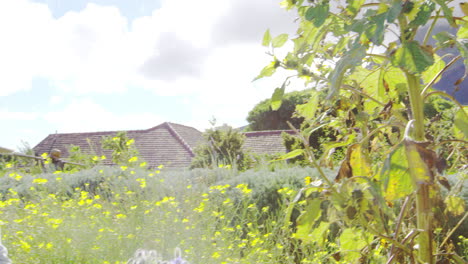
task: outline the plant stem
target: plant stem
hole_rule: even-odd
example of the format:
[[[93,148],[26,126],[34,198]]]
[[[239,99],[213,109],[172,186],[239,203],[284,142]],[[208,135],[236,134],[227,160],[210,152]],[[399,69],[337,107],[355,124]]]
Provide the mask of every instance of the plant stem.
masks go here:
[[[419,246],[418,253],[418,257],[421,262],[430,264],[434,263],[433,253],[432,220],[433,215],[430,194],[433,183],[429,176],[430,172],[427,167],[424,160],[420,156],[419,150],[416,149],[417,142],[425,142],[424,129],[423,97],[420,93],[420,82],[416,75],[404,71],[407,79],[412,115],[412,120],[408,123],[405,135],[405,145],[409,167],[409,171],[413,181],[416,191],[417,227],[421,232],[418,236],[418,242]]]
[[[429,40],[430,36],[432,36],[432,32],[436,24],[439,17],[440,11],[441,10],[437,10],[436,15],[433,20],[431,24],[429,29],[427,31],[423,41],[423,45],[426,45],[428,40]]]
[[[412,119],[414,120],[414,124],[412,128],[413,133],[411,136],[413,140],[420,142],[425,141],[424,130],[424,120],[423,103],[423,99],[420,93],[420,84],[419,79],[415,75],[405,71],[406,78],[408,83],[408,87],[411,107]]]

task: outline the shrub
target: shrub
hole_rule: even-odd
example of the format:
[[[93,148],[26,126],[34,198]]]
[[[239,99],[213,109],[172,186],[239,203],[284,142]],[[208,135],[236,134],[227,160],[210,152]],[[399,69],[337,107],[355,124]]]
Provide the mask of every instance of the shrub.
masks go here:
[[[251,162],[249,156],[245,154],[242,148],[245,137],[243,134],[229,126],[224,126],[220,128],[214,128],[206,130],[203,135],[206,141],[205,144],[199,145],[195,150],[195,155],[190,168],[213,168],[222,165],[228,165],[233,166],[240,170],[244,170],[248,168]]]

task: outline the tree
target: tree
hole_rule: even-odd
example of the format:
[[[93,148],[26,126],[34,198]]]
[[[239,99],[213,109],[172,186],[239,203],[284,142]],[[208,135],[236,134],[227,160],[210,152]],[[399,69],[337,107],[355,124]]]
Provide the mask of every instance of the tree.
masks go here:
[[[301,123],[303,122],[304,118],[294,115],[297,105],[301,105],[305,103],[310,96],[310,90],[305,90],[301,91],[296,91],[285,94],[281,105],[277,110],[272,110],[271,104],[273,99],[266,99],[257,104],[249,113],[247,119],[249,123],[247,130],[250,131],[275,130],[285,130],[290,128],[286,121],[288,121],[296,128],[300,128]]]
[[[117,132],[116,136],[107,136],[103,138],[102,143],[102,148],[112,150],[112,159],[113,163],[121,165],[130,165],[135,163],[138,159],[139,153],[134,144],[135,143],[134,139],[130,139],[125,132]]]
[[[295,237],[315,245],[323,244],[321,237],[328,237],[328,227],[337,222],[341,229],[335,236],[339,240],[341,260],[350,263],[367,261],[378,262],[386,260],[375,256],[388,254],[390,259],[405,262],[433,263],[444,258],[461,259],[448,245],[450,232],[443,219],[464,214],[464,201],[453,192],[444,198],[438,182],[445,186],[447,181],[443,176],[444,164],[440,154],[448,149],[458,158],[449,170],[459,172],[466,163],[466,138],[468,134],[468,116],[464,107],[448,94],[431,89],[441,76],[453,63],[462,58],[467,66],[468,59],[468,17],[455,17],[452,9],[443,0],[386,0],[377,2],[361,0],[341,1],[320,1],[286,0],[281,3],[287,9],[296,9],[299,15],[297,36],[292,39],[295,48],[284,57],[279,59],[274,52],[289,39],[285,33],[273,38],[267,30],[262,43],[269,48],[274,60],[261,71],[259,78],[272,75],[279,67],[294,71],[308,84],[323,88],[313,91],[308,101],[298,111],[310,126],[301,131],[305,149],[286,154],[288,158],[305,154],[314,166],[321,170],[314,151],[309,146],[308,137],[317,127],[326,126],[338,132],[336,140],[328,143],[327,150],[342,146],[347,150],[334,183],[322,173],[322,179],[303,192],[308,198]],[[429,98],[438,95],[451,99],[457,106],[455,113],[449,118],[451,133],[445,133],[443,138],[427,135],[431,120],[425,116],[424,107]],[[447,63],[434,51],[455,46],[461,54]],[[445,31],[433,35],[432,30],[440,20],[457,30],[456,36]],[[272,106],[280,104],[288,81],[273,93]],[[387,250],[382,250],[372,244],[375,238],[384,240],[393,245]],[[435,233],[436,227],[446,232],[439,241]],[[417,248],[414,257],[413,246],[407,237],[415,237]],[[412,205],[415,209],[416,221],[407,213]],[[321,205],[333,204],[321,213]],[[425,36],[420,40],[415,38],[420,31]],[[428,44],[432,35],[435,45]],[[440,209],[440,205],[445,205],[445,211]]]
[[[237,166],[238,169],[243,170],[247,168],[249,164],[247,154],[246,156],[242,148],[245,137],[242,133],[229,126],[225,126],[218,128],[212,128],[207,130],[202,134],[205,139],[205,143],[198,146],[194,149],[195,155],[190,168],[200,168],[204,167],[213,168],[213,166],[226,165]]]

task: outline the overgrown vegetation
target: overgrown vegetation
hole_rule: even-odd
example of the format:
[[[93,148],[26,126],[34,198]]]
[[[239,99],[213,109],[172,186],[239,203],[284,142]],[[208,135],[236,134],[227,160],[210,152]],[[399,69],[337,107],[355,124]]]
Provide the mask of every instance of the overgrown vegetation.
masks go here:
[[[166,259],[172,256],[175,247],[181,248],[183,257],[191,263],[292,263],[301,250],[311,251],[290,239],[291,233],[283,215],[287,201],[292,200],[296,189],[304,186],[304,178],[316,176],[317,172],[309,168],[296,168],[280,170],[274,173],[263,171],[239,173],[231,169],[196,169],[188,172],[158,170],[150,171],[140,168],[121,167],[98,167],[73,173],[51,173],[35,175],[21,174],[11,171],[1,178],[1,185],[2,241],[14,263],[125,263],[137,249],[156,250]]]
[[[363,1],[349,1],[339,4],[329,1],[286,1],[281,2],[286,9],[295,9],[299,15],[297,36],[292,38],[295,47],[283,58],[276,57],[275,50],[285,44],[289,35],[282,34],[273,38],[267,30],[262,43],[269,48],[274,60],[260,72],[259,78],[272,75],[279,67],[295,71],[307,86],[317,87],[311,94],[308,102],[296,109],[308,125],[302,128],[300,136],[305,149],[296,149],[282,158],[293,158],[303,154],[319,170],[335,158],[329,152],[337,148],[344,148],[344,157],[334,182],[324,177],[303,190],[304,205],[297,204],[302,211],[294,237],[305,243],[320,247],[334,256],[335,260],[350,263],[435,263],[440,261],[465,262],[453,249],[457,239],[451,234],[462,225],[468,215],[465,211],[465,203],[459,194],[460,188],[451,188],[445,175],[456,173],[462,182],[467,176],[467,140],[468,130],[466,109],[448,94],[432,90],[432,86],[455,61],[461,58],[468,60],[466,49],[468,25],[465,18],[455,18],[446,1],[408,1],[390,0],[377,2]],[[320,156],[310,145],[309,138],[311,133],[322,126],[337,132],[336,138],[322,145],[324,154]],[[435,52],[449,46],[455,46],[461,54],[447,63]],[[435,24],[443,22],[458,30],[456,36],[445,32],[432,35]],[[289,79],[273,93],[272,105],[279,106]],[[425,114],[432,98],[443,95],[434,105],[439,112],[431,116]],[[414,38],[419,31],[425,36],[421,41]],[[459,222],[450,224],[445,220],[458,217]],[[432,37],[437,41],[435,46],[427,45]],[[329,247],[331,242],[340,245],[334,250]]]
[[[220,127],[207,129],[203,134],[205,140],[204,144],[199,145],[194,151],[195,155],[190,168],[212,168],[220,166],[235,166],[237,169],[242,170],[248,169],[252,162],[250,156],[245,153],[244,154],[243,145],[245,137],[241,132],[236,130],[229,126],[224,126]]]
[[[135,158],[137,161],[139,157],[139,153],[135,145],[135,141],[127,136],[126,132],[119,132],[114,136],[108,136],[103,138],[102,143],[102,148],[105,149],[112,150],[112,161],[114,164],[125,165],[129,165],[135,162]]]
[[[288,122],[292,124],[294,128],[299,128],[304,120],[303,117],[295,116],[294,113],[297,105],[301,105],[307,102],[311,91],[307,90],[302,91],[296,91],[284,94],[282,102],[280,107],[276,109],[272,108],[272,99],[267,99],[260,102],[249,112],[247,119],[249,124],[246,130],[249,131],[278,130],[286,130],[290,129]]]
[[[71,173],[31,174],[14,167],[9,159],[2,168],[4,175],[0,180],[2,239],[15,263],[125,263],[137,249],[154,249],[166,256],[172,256],[174,248],[181,247],[184,258],[194,263],[467,263],[468,250],[466,202],[468,198],[468,152],[466,139],[468,132],[466,108],[449,95],[431,88],[452,62],[447,63],[434,52],[447,46],[457,46],[462,56],[452,58],[467,60],[468,24],[466,17],[456,19],[445,1],[411,1],[389,0],[377,2],[348,1],[338,8],[325,1],[284,0],[281,4],[287,9],[296,9],[299,15],[297,36],[292,39],[295,48],[283,58],[277,58],[274,51],[289,40],[286,34],[273,37],[266,31],[263,43],[273,55],[273,62],[263,69],[259,78],[272,75],[279,66],[291,70],[312,87],[308,101],[295,109],[303,121],[298,139],[290,142],[291,151],[278,160],[297,158],[302,155],[304,168],[273,168],[246,170],[249,166],[241,149],[243,137],[232,128],[208,130],[204,135],[209,143],[196,151],[199,155],[193,167],[212,167],[187,171],[148,170],[134,155],[132,140],[123,135],[107,139],[106,144],[114,150],[113,161],[120,166],[94,168]],[[427,45],[435,23],[443,20],[458,30],[456,36],[446,32],[435,35],[436,47]],[[279,109],[288,81],[275,91],[270,103],[272,110]],[[317,142],[310,140],[320,129],[324,133]],[[414,38],[422,29],[427,37],[420,41]],[[388,40],[388,30],[397,37]]]

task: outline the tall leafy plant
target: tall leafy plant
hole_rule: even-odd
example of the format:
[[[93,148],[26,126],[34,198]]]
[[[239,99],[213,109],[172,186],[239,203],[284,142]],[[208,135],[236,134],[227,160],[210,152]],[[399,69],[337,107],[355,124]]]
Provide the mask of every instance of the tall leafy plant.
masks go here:
[[[226,125],[221,127],[208,129],[202,134],[205,139],[204,144],[201,144],[194,150],[195,156],[191,164],[191,168],[201,168],[205,167],[212,168],[213,166],[226,165],[232,166],[235,165],[238,169],[243,170],[248,168],[250,164],[249,158],[243,149],[243,145],[245,137],[242,133]]]
[[[378,257],[385,255],[389,262],[435,263],[438,258],[464,262],[448,245],[450,236],[466,217],[466,213],[455,227],[444,226],[444,219],[464,214],[464,202],[449,185],[445,176],[447,163],[440,157],[450,150],[451,171],[466,175],[468,120],[466,109],[451,96],[440,91],[432,90],[432,86],[453,63],[461,58],[468,62],[468,17],[455,17],[449,1],[433,0],[386,0],[377,2],[361,0],[337,1],[320,1],[286,0],[281,3],[286,9],[295,9],[299,15],[297,36],[291,38],[294,48],[283,58],[278,58],[274,52],[288,41],[288,35],[284,34],[274,37],[267,30],[262,43],[271,49],[273,61],[262,70],[258,78],[272,75],[280,67],[297,72],[297,77],[303,79],[307,86],[316,87],[308,102],[295,110],[311,125],[300,133],[306,148],[287,154],[284,158],[305,154],[318,169],[337,147],[345,147],[347,151],[334,182],[324,176],[303,191],[301,195],[307,198],[302,216],[298,219],[296,237],[307,243],[326,248],[325,241],[333,237],[339,241],[341,248],[333,257],[349,262],[384,261]],[[439,131],[437,137],[427,134],[430,122],[439,122],[425,118],[424,106],[428,98],[440,95],[456,103],[456,111],[448,118],[450,132]],[[308,145],[308,137],[316,128],[327,125],[338,132],[337,140],[324,144],[324,154],[318,157]],[[435,52],[449,46],[457,47],[461,55],[455,56],[447,63]],[[443,32],[433,35],[435,24],[444,22],[457,30],[456,36]],[[288,80],[273,93],[272,106],[280,105]],[[445,197],[441,191],[443,185],[450,190]],[[437,41],[435,45],[428,45],[431,36]],[[417,33],[425,35],[421,40],[416,39]],[[414,206],[415,220],[409,212]]]
[[[123,165],[128,165],[135,164],[135,161],[138,159],[139,153],[135,145],[135,140],[128,138],[126,132],[117,132],[116,136],[107,136],[102,139],[102,149],[112,150],[112,162],[116,164]]]

